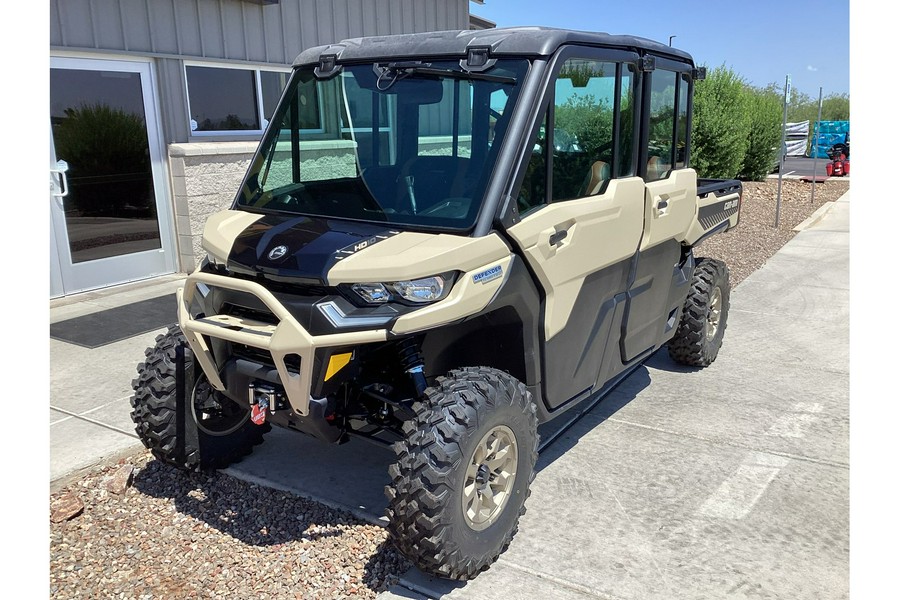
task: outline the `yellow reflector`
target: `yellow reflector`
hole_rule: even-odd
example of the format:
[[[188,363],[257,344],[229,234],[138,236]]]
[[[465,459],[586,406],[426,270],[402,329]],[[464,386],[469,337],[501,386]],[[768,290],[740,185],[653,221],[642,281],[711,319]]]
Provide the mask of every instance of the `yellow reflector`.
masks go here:
[[[331,356],[324,380],[327,381],[350,362],[353,353],[345,353],[343,354],[336,354]]]

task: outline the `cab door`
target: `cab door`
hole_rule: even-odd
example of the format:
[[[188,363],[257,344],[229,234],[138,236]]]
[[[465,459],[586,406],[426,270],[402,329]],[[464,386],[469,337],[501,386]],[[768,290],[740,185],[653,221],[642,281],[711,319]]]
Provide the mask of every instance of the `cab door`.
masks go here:
[[[543,292],[542,321],[542,394],[549,410],[591,393],[608,361],[620,365],[618,348],[625,296],[631,264],[640,242],[644,226],[644,181],[634,175],[634,121],[637,78],[632,54],[591,54],[589,48],[563,53],[557,59],[545,102],[546,107],[527,166],[520,175],[517,196],[521,221],[506,230],[538,279]]]
[[[632,280],[629,284],[626,303],[626,321],[621,349],[623,362],[629,362],[655,349],[672,336],[688,282],[684,271],[682,245],[697,210],[696,172],[688,167],[690,142],[689,101],[691,90],[690,65],[656,57],[654,70],[644,73],[639,170],[645,183],[644,210],[644,230]]]

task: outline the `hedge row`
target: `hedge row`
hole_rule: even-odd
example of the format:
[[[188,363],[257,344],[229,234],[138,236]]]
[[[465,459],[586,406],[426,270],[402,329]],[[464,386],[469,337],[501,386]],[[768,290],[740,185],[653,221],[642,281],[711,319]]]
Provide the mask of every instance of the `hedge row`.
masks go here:
[[[697,82],[694,89],[691,162],[700,177],[751,180],[761,180],[777,166],[783,115],[783,91],[774,84],[761,88],[751,86],[732,70],[724,66],[709,70],[705,80]],[[788,122],[806,121],[816,122],[819,101],[795,90],[788,108]],[[823,99],[822,120],[849,120],[849,95],[831,95]]]

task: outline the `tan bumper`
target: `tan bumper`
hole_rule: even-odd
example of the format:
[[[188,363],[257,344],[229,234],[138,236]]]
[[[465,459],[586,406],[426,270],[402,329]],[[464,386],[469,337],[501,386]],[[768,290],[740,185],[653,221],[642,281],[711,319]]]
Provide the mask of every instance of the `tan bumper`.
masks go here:
[[[387,339],[387,331],[383,329],[315,336],[305,330],[271,292],[255,282],[206,273],[194,273],[187,278],[185,286],[177,291],[178,321],[195,356],[213,387],[221,391],[226,390],[203,335],[266,350],[271,354],[292,410],[301,415],[308,415],[315,350],[322,347],[344,346],[383,341]],[[201,283],[211,288],[217,287],[253,294],[278,318],[278,325],[227,315],[209,315],[196,319],[190,316],[190,306]],[[300,374],[290,372],[286,366],[284,357],[297,354],[300,358]]]

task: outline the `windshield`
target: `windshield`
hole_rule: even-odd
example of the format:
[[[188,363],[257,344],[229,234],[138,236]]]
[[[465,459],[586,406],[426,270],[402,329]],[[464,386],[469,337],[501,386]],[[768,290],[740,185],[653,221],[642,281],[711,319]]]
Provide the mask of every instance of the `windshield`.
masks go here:
[[[500,60],[485,74],[469,74],[460,70],[459,61],[406,62],[377,65],[347,65],[333,78],[318,81],[311,68],[295,70],[238,197],[238,205],[258,209],[431,228],[469,229],[474,223],[528,64],[526,60]]]

